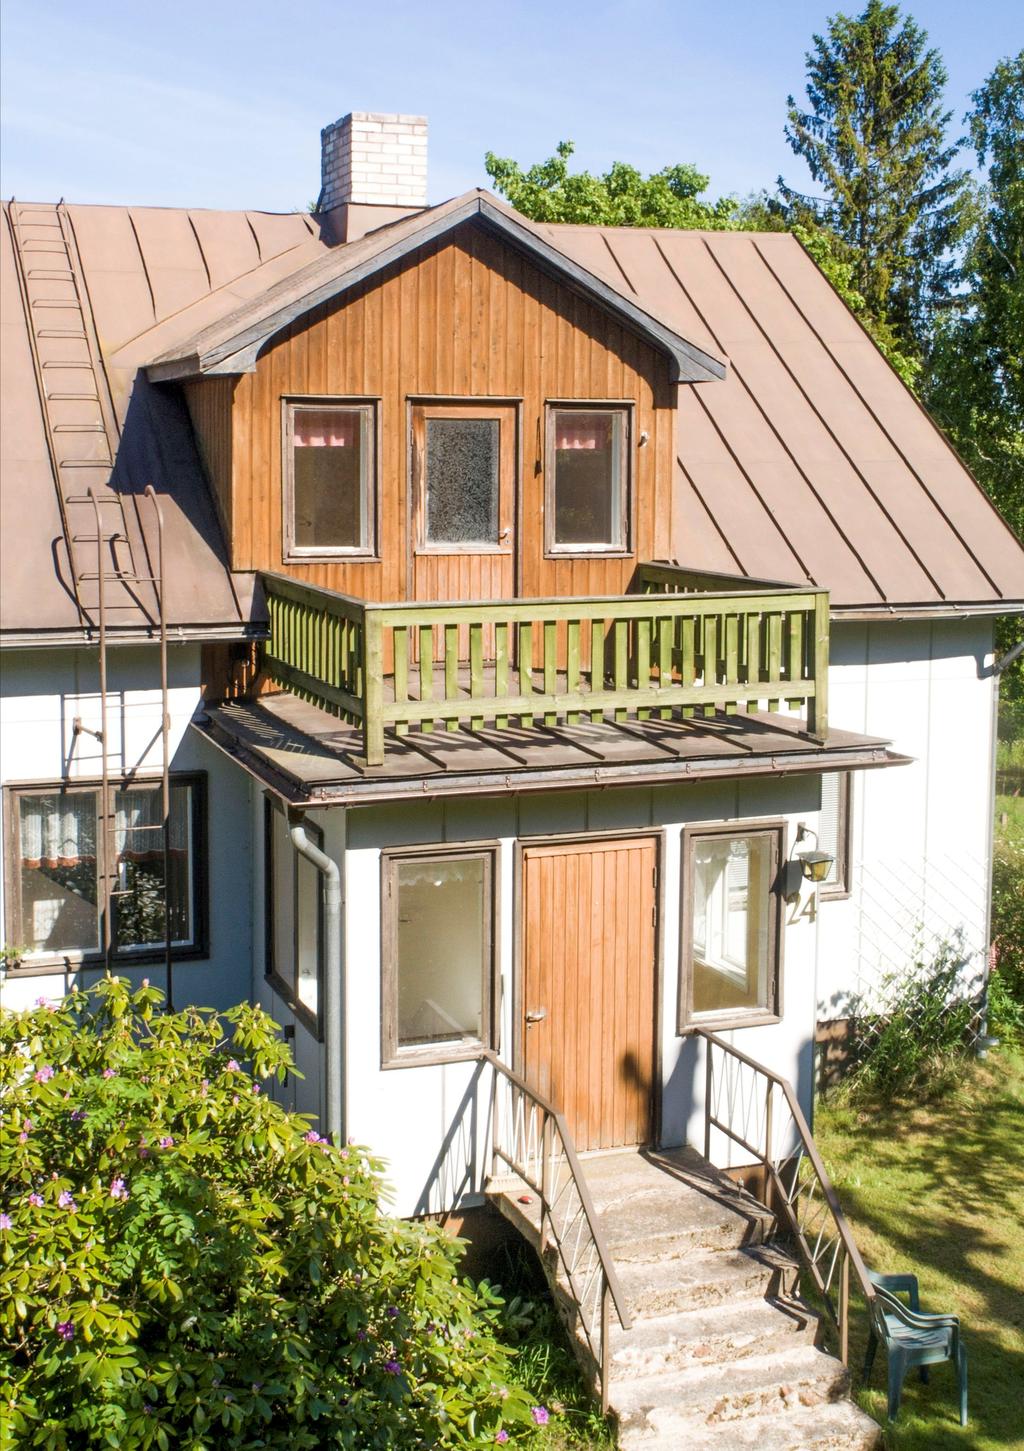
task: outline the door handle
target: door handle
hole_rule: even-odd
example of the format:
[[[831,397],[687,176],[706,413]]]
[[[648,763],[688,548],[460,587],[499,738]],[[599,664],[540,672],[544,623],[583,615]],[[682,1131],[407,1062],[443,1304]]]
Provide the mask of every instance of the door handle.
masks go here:
[[[498,537],[500,541],[505,541],[510,537],[511,531],[511,527],[507,527],[500,530]]]
[[[547,1016],[547,1009],[543,1007],[533,1011],[527,1011],[525,1017],[527,1025],[531,1025],[543,1021]]]

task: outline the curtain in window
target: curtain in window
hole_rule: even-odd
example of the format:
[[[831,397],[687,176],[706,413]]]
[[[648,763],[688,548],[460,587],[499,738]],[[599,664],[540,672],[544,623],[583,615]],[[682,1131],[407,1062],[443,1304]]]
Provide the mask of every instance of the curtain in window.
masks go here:
[[[295,447],[357,447],[359,439],[360,414],[354,411],[297,409],[293,416],[293,439]]]
[[[94,862],[96,858],[96,803],[92,793],[58,794],[21,797],[21,854],[23,867],[30,869],[68,867]]]
[[[119,859],[139,862],[163,859],[162,823],[162,791],[155,789],[130,789],[115,792],[115,816],[116,848]],[[172,856],[184,857],[188,850],[187,788],[172,786],[171,795],[169,850]]]
[[[612,418],[608,415],[558,413],[556,420],[556,449],[561,450],[574,450],[578,449],[605,450],[611,447]]]

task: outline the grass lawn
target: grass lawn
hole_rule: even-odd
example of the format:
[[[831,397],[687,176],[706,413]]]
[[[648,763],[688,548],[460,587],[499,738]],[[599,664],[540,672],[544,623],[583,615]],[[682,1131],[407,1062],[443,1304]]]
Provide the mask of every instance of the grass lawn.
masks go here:
[[[867,1265],[880,1272],[915,1272],[919,1277],[923,1309],[959,1314],[969,1358],[969,1425],[959,1428],[954,1373],[949,1364],[932,1367],[930,1386],[921,1384],[915,1371],[908,1374],[899,1419],[886,1435],[891,1451],[993,1451],[1024,1447],[1024,1053],[1006,1048],[991,1054],[985,1064],[973,1064],[963,1085],[932,1102],[915,1105],[852,1106],[840,1098],[818,1104],[814,1132]],[[859,1385],[866,1337],[866,1315],[858,1313],[851,1342],[851,1362],[859,1404],[882,1424],[886,1422],[885,1368],[880,1352],[867,1391]]]

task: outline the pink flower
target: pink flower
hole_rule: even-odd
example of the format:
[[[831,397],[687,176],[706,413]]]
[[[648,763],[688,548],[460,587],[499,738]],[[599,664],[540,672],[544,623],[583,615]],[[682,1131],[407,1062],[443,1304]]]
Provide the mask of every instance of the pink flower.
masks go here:
[[[150,986],[150,981],[148,977],[144,977],[142,981],[142,988],[146,989]]]
[[[504,1444],[508,1442],[509,1438],[508,1432],[502,1428],[497,1433],[495,1437],[495,1442],[498,1444]]]
[[[260,1085],[255,1083],[252,1086],[252,1093],[257,1096],[261,1091]]]
[[[159,1143],[159,1147],[162,1149],[169,1149],[174,1147],[174,1138],[168,1135],[160,1138]]]
[[[549,1421],[549,1412],[544,1406],[536,1406],[531,1408],[531,1415],[536,1425],[546,1425]]]
[[[58,1198],[58,1206],[62,1208],[68,1208],[73,1210],[75,1207],[75,1202],[72,1194],[66,1190],[62,1190]]]
[[[108,1067],[103,1070],[102,1077],[105,1079],[110,1079],[116,1076],[116,1071],[112,1068]]]
[[[202,1082],[200,1092],[200,1096],[205,1098],[208,1094],[209,1084],[209,1080],[205,1079]]]
[[[18,1136],[19,1143],[23,1144],[28,1141],[28,1132],[22,1131]]]
[[[42,1083],[48,1082],[54,1075],[55,1069],[50,1065],[43,1065],[34,1075],[35,1081]]]
[[[56,1332],[64,1341],[69,1342],[74,1339],[75,1331],[72,1321],[65,1321],[57,1324],[56,1328]]]
[[[39,1194],[34,1192],[28,1196],[28,1203],[34,1207],[42,1207],[44,1203],[43,1197]]]
[[[81,1109],[74,1109],[70,1115],[72,1122],[83,1122],[87,1116],[86,1111]]]
[[[11,1229],[13,1223],[9,1215],[5,1213],[0,1213],[0,1230],[6,1231]]]
[[[400,1374],[400,1367],[399,1362],[393,1359],[388,1359],[384,1365],[384,1369],[390,1374]]]
[[[127,1200],[129,1193],[123,1178],[117,1177],[111,1182],[109,1193],[111,1198],[117,1200]]]
[[[321,1142],[321,1137],[317,1131],[310,1129],[304,1136],[304,1141],[310,1144],[317,1144]]]
[[[227,1062],[225,1071],[230,1072],[238,1072],[240,1067],[238,1061],[232,1058]]]

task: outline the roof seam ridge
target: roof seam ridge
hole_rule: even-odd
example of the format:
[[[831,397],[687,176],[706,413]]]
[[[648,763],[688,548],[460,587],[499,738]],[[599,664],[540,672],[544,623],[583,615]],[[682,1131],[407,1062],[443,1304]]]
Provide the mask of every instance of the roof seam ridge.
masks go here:
[[[818,340],[823,350],[832,360],[835,366],[856,395],[879,429],[887,439],[912,475],[917,481],[922,491],[958,540],[979,571],[988,582],[998,596],[1003,597],[1002,591],[958,530],[953,520],[940,506],[922,476],[901,448],[887,427],[882,423],[836,355],[824,345],[817,331],[804,311],[755,241],[755,250],[763,266],[767,269],[812,333]],[[934,421],[912,390],[908,389],[918,407],[931,425],[935,427]],[[848,307],[847,310],[875,348],[880,353],[878,346],[853,312]],[[907,387],[886,358],[885,361],[900,387]],[[966,470],[987,501],[987,496],[974,479],[970,470]],[[936,584],[937,588],[943,599],[947,598],[945,592]],[[941,431],[937,429],[945,442],[950,446]],[[926,571],[931,578],[930,571]]]
[[[850,552],[883,598],[884,594],[875,578],[867,568],[813,485],[810,479],[793,456],[746,381],[734,358],[730,358],[733,374],[800,476],[804,481]],[[743,466],[703,399],[698,392],[697,399],[726,451],[730,456],[806,577],[810,579],[812,575],[793,543],[787,538],[775,518],[774,511],[769,509],[754,480]],[[722,347],[721,341],[687,288],[656,237],[655,246],[683,294],[718,347]],[[707,246],[706,238],[701,238],[702,243]]]

